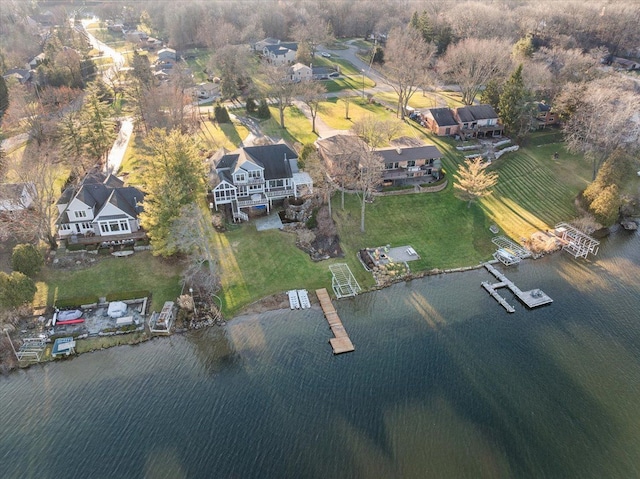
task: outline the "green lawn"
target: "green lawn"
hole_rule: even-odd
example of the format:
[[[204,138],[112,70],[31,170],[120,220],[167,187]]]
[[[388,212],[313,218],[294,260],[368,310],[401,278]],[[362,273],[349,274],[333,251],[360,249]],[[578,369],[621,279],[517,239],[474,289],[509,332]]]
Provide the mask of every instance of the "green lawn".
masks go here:
[[[217,149],[223,147],[229,150],[235,150],[243,140],[248,136],[249,132],[246,127],[238,122],[219,124],[208,120],[202,122],[199,137],[213,148]]]
[[[355,255],[358,250],[365,247],[375,247],[389,244],[393,247],[411,245],[422,258],[409,264],[413,272],[435,268],[449,268],[476,264],[481,261],[488,259],[493,249],[491,242],[490,224],[480,208],[475,205],[468,209],[466,203],[454,197],[451,186],[441,192],[426,194],[415,194],[381,197],[376,198],[374,202],[366,205],[365,224],[366,233],[360,233],[360,199],[355,195],[347,195],[345,199],[345,210],[341,210],[339,194],[334,199],[334,218],[338,226],[342,248],[350,255]]]
[[[331,276],[328,265],[337,262],[347,262],[363,287],[369,287],[374,283],[370,274],[366,273],[353,254],[346,257],[314,263],[308,255],[296,247],[294,235],[276,230],[257,232],[254,223],[231,226],[231,230],[225,233],[214,233],[214,247],[221,275],[222,288],[220,294],[223,301],[223,310],[226,317],[232,316],[252,302],[269,295],[286,291],[290,289],[303,288],[311,290],[322,287],[331,288]]]
[[[285,110],[285,125],[286,129],[281,129],[279,121],[279,112],[278,107],[270,107],[271,119],[260,121],[260,126],[263,133],[268,136],[277,139],[281,138],[292,144],[299,143],[303,144],[312,143],[317,139],[317,135],[311,132],[311,123],[301,111],[294,106],[290,107]]]
[[[56,300],[78,297],[94,296],[98,297],[113,293],[137,290],[150,290],[153,295],[151,310],[159,311],[166,300],[174,300],[180,292],[181,286],[179,281],[180,265],[174,261],[168,261],[152,256],[150,252],[136,252],[133,256],[119,258],[113,257],[100,257],[97,264],[88,268],[76,271],[63,270],[47,267],[36,278],[38,291],[34,300],[34,305],[53,305]]]
[[[182,53],[182,55],[194,75],[194,80],[198,83],[207,81],[207,74],[204,70],[208,68],[212,54],[212,51],[208,49],[196,49],[198,48]]]
[[[461,97],[460,93],[440,91],[436,92],[424,92],[420,90],[413,95],[409,101],[409,106],[419,109],[435,108],[442,104],[443,100],[451,108],[462,106]],[[374,98],[376,99],[393,105],[397,104],[398,98],[397,94],[393,92],[383,92],[375,94]]]

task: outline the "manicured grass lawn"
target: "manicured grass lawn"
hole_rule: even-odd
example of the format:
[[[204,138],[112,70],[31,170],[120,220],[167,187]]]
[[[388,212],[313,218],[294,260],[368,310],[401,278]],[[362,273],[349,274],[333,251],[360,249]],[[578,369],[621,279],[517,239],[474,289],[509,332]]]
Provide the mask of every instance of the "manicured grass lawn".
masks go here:
[[[118,176],[124,177],[125,181],[128,185],[141,185],[141,180],[142,166],[147,159],[150,158],[150,152],[145,145],[143,138],[139,136],[134,132],[130,140],[118,173]]]
[[[452,92],[444,92],[440,91],[436,92],[426,92],[424,95],[422,91],[418,91],[413,95],[409,101],[409,106],[417,109],[438,108],[444,100],[451,109],[462,105],[461,97],[458,93]],[[374,98],[393,105],[397,104],[398,95],[394,92],[383,92],[375,94]]]
[[[379,119],[396,119],[396,112],[391,112],[381,105],[370,103],[361,97],[355,96],[351,98],[349,106],[349,120],[345,119],[345,104],[343,100],[338,98],[331,98],[321,103],[319,117],[329,126],[336,129],[348,130],[352,127],[354,123],[363,118],[372,115]]]
[[[242,141],[247,137],[249,133],[246,127],[237,122],[218,124],[214,122],[207,120],[201,123],[202,129],[199,134],[200,138],[208,144],[217,149],[223,147],[229,150],[233,150],[237,148]]]
[[[112,293],[140,290],[150,290],[153,295],[151,310],[159,311],[166,300],[175,300],[181,289],[179,274],[181,267],[176,261],[166,261],[152,256],[150,252],[137,252],[132,256],[120,258],[110,257],[100,257],[96,265],[77,271],[63,270],[47,267],[36,278],[38,290],[33,305],[53,305],[56,300],[69,298],[93,296],[100,297]]]
[[[286,129],[281,129],[279,121],[279,110],[274,106],[270,107],[271,119],[260,121],[260,126],[263,133],[270,137],[279,139],[281,138],[292,144],[299,143],[303,144],[312,143],[317,139],[317,135],[311,132],[311,123],[301,111],[293,105],[285,110],[285,125]]]
[[[365,224],[366,233],[360,233],[360,199],[355,195],[347,195],[345,199],[345,210],[341,210],[339,195],[334,196],[333,209],[341,240],[341,246],[350,255],[355,255],[358,250],[365,247],[375,247],[389,244],[393,247],[411,245],[420,256],[420,260],[408,263],[412,271],[449,268],[476,264],[481,261],[488,259],[494,248],[490,241],[492,235],[488,229],[490,225],[481,208],[475,205],[468,209],[466,203],[454,197],[450,186],[442,192],[427,194],[415,194],[381,197],[376,198],[374,202],[366,205]]]
[[[492,167],[500,176],[493,195],[482,200],[482,205],[488,216],[510,236],[515,239],[528,236],[535,231],[551,228],[558,222],[571,220],[578,214],[573,202],[579,192],[585,188],[591,180],[590,166],[581,155],[570,154],[558,140],[559,136],[553,131],[537,133],[528,145],[516,152],[504,154]],[[553,155],[556,150],[559,154],[558,160],[553,160]]]
[[[193,73],[195,82],[198,83],[207,81],[207,74],[203,71],[207,69],[212,55],[212,51],[207,49],[193,49],[182,54],[182,56]]]
[[[252,302],[269,295],[286,291],[290,289],[305,288],[311,291],[322,287],[331,288],[330,264],[338,262],[347,262],[362,287],[369,287],[374,283],[370,274],[366,273],[353,254],[349,254],[345,257],[314,263],[308,255],[296,247],[294,235],[276,230],[257,232],[254,223],[238,226],[232,226],[227,233],[214,233],[214,246],[220,272],[222,285],[220,295],[223,301],[223,310],[226,317],[230,317]]]

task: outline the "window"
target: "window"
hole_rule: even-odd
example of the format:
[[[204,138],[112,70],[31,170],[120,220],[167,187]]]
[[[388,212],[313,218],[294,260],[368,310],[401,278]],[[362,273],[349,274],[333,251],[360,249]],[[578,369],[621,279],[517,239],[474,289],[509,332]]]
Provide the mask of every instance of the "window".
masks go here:
[[[70,231],[71,229],[71,225],[69,224],[61,224],[59,227],[60,230],[63,231]]]
[[[245,182],[246,180],[246,178],[244,174],[241,174],[236,176],[236,181],[241,182]]]
[[[81,223],[81,228],[85,230],[90,229],[92,229],[92,227],[91,223],[90,223],[85,222]]]
[[[87,216],[87,215],[86,211],[82,210],[80,211],[76,211],[74,212],[75,218],[86,218]]]
[[[445,135],[449,135],[451,130],[450,126],[449,128],[448,126],[445,130]]]
[[[407,163],[407,167],[414,167],[416,163],[415,160],[408,160]]]

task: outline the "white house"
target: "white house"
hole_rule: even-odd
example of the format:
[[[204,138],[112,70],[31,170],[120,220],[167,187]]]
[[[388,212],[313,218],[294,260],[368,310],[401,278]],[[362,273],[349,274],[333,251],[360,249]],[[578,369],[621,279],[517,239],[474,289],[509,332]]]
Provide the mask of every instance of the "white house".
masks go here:
[[[140,227],[138,216],[142,209],[143,193],[135,187],[125,187],[123,181],[113,175],[93,174],[86,177],[78,187],[71,187],[66,189],[56,204],[59,214],[57,223],[59,237],[63,238],[73,235],[81,234],[101,237],[117,235],[125,235],[138,231]]]
[[[262,54],[265,59],[270,63],[278,66],[286,64],[291,64],[295,62],[298,46],[296,42],[289,42],[287,43],[281,42],[274,45],[267,45],[263,47]]]
[[[265,208],[268,212],[273,205],[273,201],[291,197],[299,197],[305,189],[312,190],[312,181],[308,174],[297,171],[297,154],[287,145],[283,143],[272,145],[245,147],[224,155],[218,161],[216,167],[216,174],[218,183],[212,191],[216,209],[223,205],[230,205],[234,220],[248,220],[248,214],[241,209],[260,208]]]
[[[296,63],[290,67],[289,72],[289,77],[291,81],[298,82],[308,81],[312,80],[313,76],[312,68],[308,66],[301,63]]]
[[[15,184],[0,184],[0,212],[13,212],[27,209],[32,205],[36,193],[35,192],[34,185],[30,183],[19,183]]]

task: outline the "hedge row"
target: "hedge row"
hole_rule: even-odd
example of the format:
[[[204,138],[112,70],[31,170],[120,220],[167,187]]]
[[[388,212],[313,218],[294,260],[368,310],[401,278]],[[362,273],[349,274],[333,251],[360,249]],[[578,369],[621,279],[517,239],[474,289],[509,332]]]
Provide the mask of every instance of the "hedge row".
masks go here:
[[[56,300],[55,305],[56,307],[61,309],[64,308],[78,307],[82,305],[88,304],[92,304],[97,303],[99,298],[95,296],[78,296],[80,297],[65,298]]]
[[[118,301],[122,301],[143,298],[151,296],[151,292],[147,290],[133,290],[131,291],[125,291],[121,292],[109,293],[106,297],[107,302]]]

